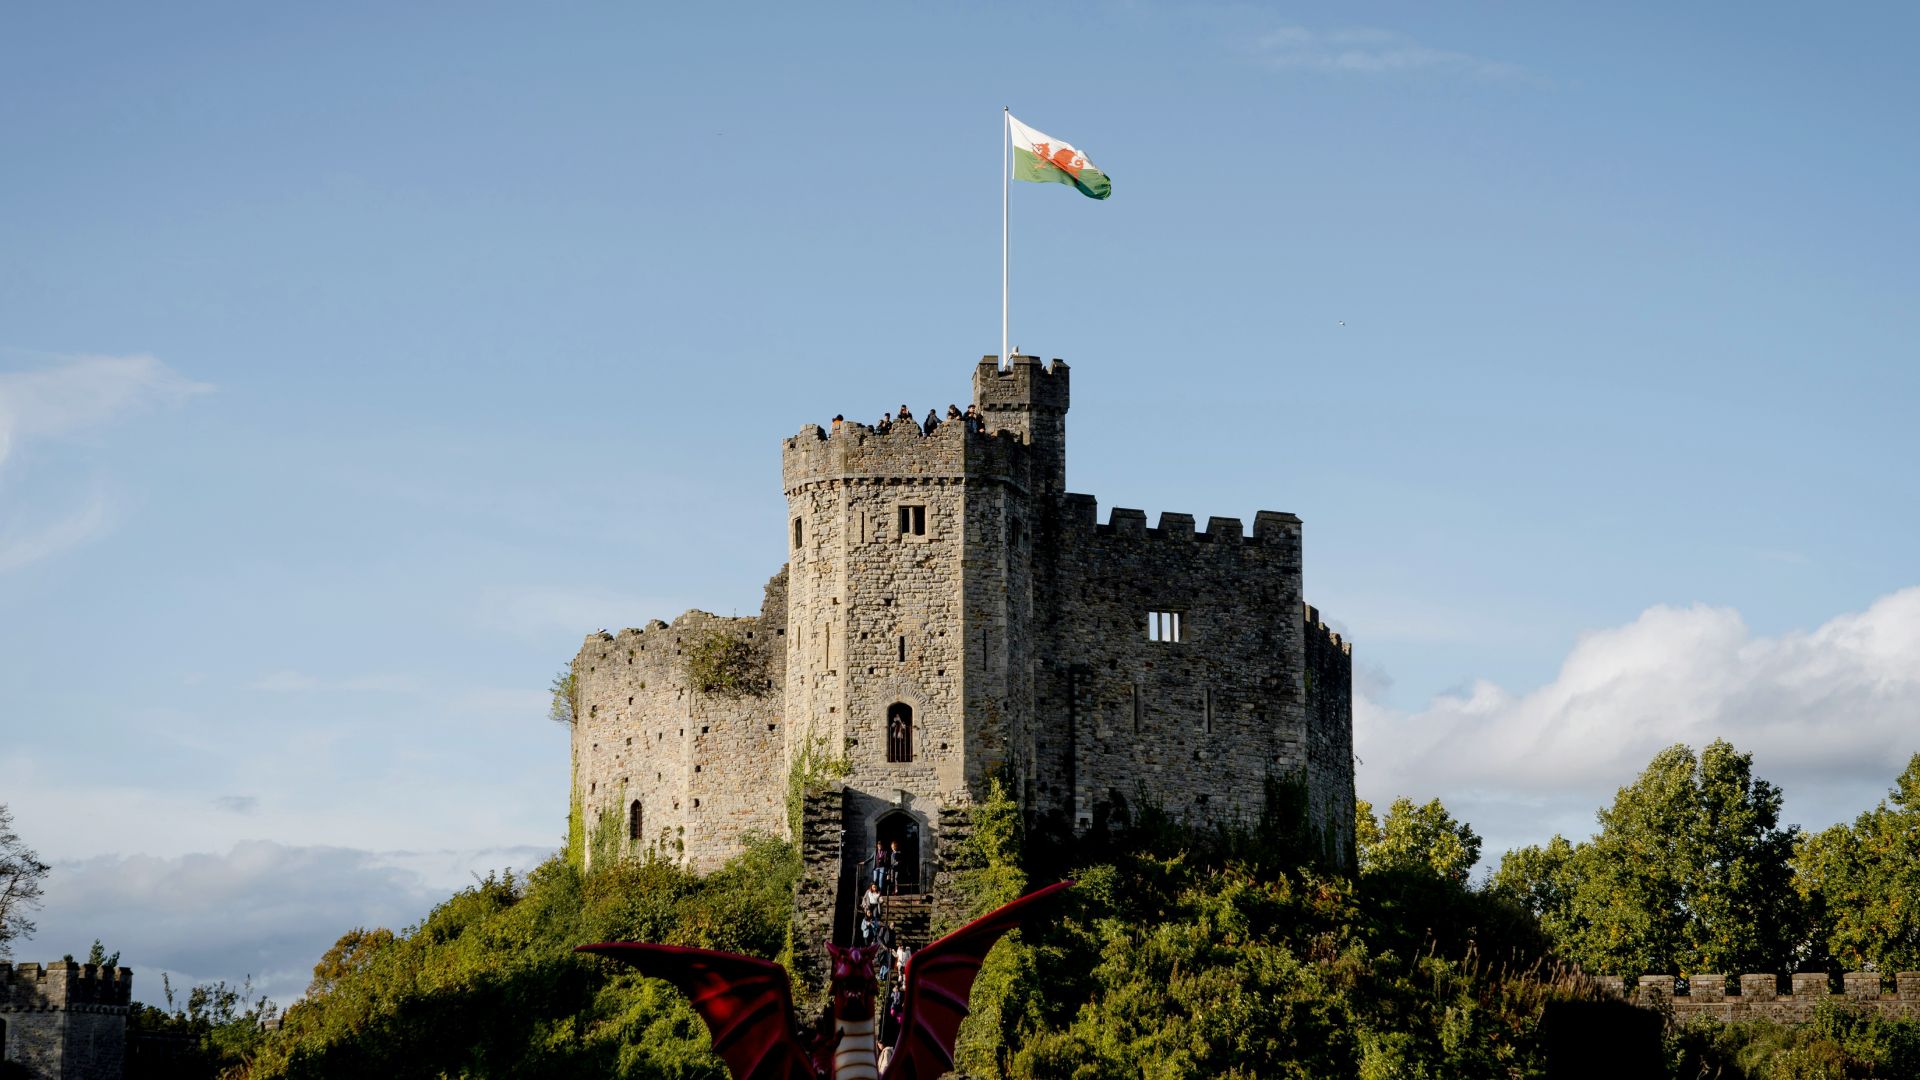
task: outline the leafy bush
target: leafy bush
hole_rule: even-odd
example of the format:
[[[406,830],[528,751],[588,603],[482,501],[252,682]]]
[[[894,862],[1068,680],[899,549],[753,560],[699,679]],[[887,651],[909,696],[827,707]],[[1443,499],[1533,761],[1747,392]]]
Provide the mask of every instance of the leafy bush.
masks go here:
[[[716,627],[685,645],[682,661],[689,683],[700,693],[733,699],[766,694],[772,686],[764,656],[744,637],[730,630]]]
[[[603,940],[639,939],[773,956],[784,942],[798,858],[786,843],[756,838],[743,854],[706,879],[659,860],[612,859],[585,875],[563,858],[552,858],[523,879],[496,874],[440,904],[422,923],[390,938],[358,930],[338,947],[346,962],[327,964],[320,990],[288,1010],[282,1027],[265,1040],[251,1077],[597,1076],[724,1080],[725,1069],[710,1052],[704,1027],[679,993],[614,963],[574,954],[574,945]]]

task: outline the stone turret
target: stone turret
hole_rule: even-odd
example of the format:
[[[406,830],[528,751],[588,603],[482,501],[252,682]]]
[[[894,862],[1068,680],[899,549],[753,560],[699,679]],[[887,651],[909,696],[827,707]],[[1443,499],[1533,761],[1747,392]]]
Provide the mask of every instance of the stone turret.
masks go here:
[[[98,966],[65,961],[45,965],[0,963],[0,1059],[17,1065],[35,1080],[117,1080],[124,1073],[127,1018],[131,1000],[132,973],[128,968]]]

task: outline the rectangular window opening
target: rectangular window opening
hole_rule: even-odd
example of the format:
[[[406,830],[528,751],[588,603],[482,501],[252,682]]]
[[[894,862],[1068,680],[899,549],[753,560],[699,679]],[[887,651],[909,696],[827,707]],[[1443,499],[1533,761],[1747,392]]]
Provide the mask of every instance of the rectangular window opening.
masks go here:
[[[899,510],[899,530],[902,536],[926,536],[926,505],[900,505]]]
[[[898,637],[898,661],[903,662],[907,659],[906,647],[906,637],[902,635]]]
[[[797,551],[803,546],[803,518],[795,517],[792,521],[792,548]]]
[[[1182,641],[1182,613],[1171,611],[1150,611],[1148,615],[1148,640],[1152,642],[1167,643],[1177,643]]]

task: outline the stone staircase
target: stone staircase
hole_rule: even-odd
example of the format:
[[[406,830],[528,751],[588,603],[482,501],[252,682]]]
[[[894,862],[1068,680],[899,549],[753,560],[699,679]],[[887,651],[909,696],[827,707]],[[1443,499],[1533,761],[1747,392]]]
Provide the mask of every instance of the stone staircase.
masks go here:
[[[910,950],[916,951],[930,942],[934,897],[928,893],[888,896],[884,902],[883,918]]]

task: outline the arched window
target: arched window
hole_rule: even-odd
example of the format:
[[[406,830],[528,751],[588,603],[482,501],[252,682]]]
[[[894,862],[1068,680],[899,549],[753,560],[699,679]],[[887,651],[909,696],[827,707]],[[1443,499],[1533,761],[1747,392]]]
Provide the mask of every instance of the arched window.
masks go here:
[[[641,801],[635,800],[630,804],[629,815],[629,839],[635,841],[641,840],[643,833],[643,810]]]
[[[887,709],[887,762],[909,762],[913,760],[912,708],[908,704],[896,702]]]

